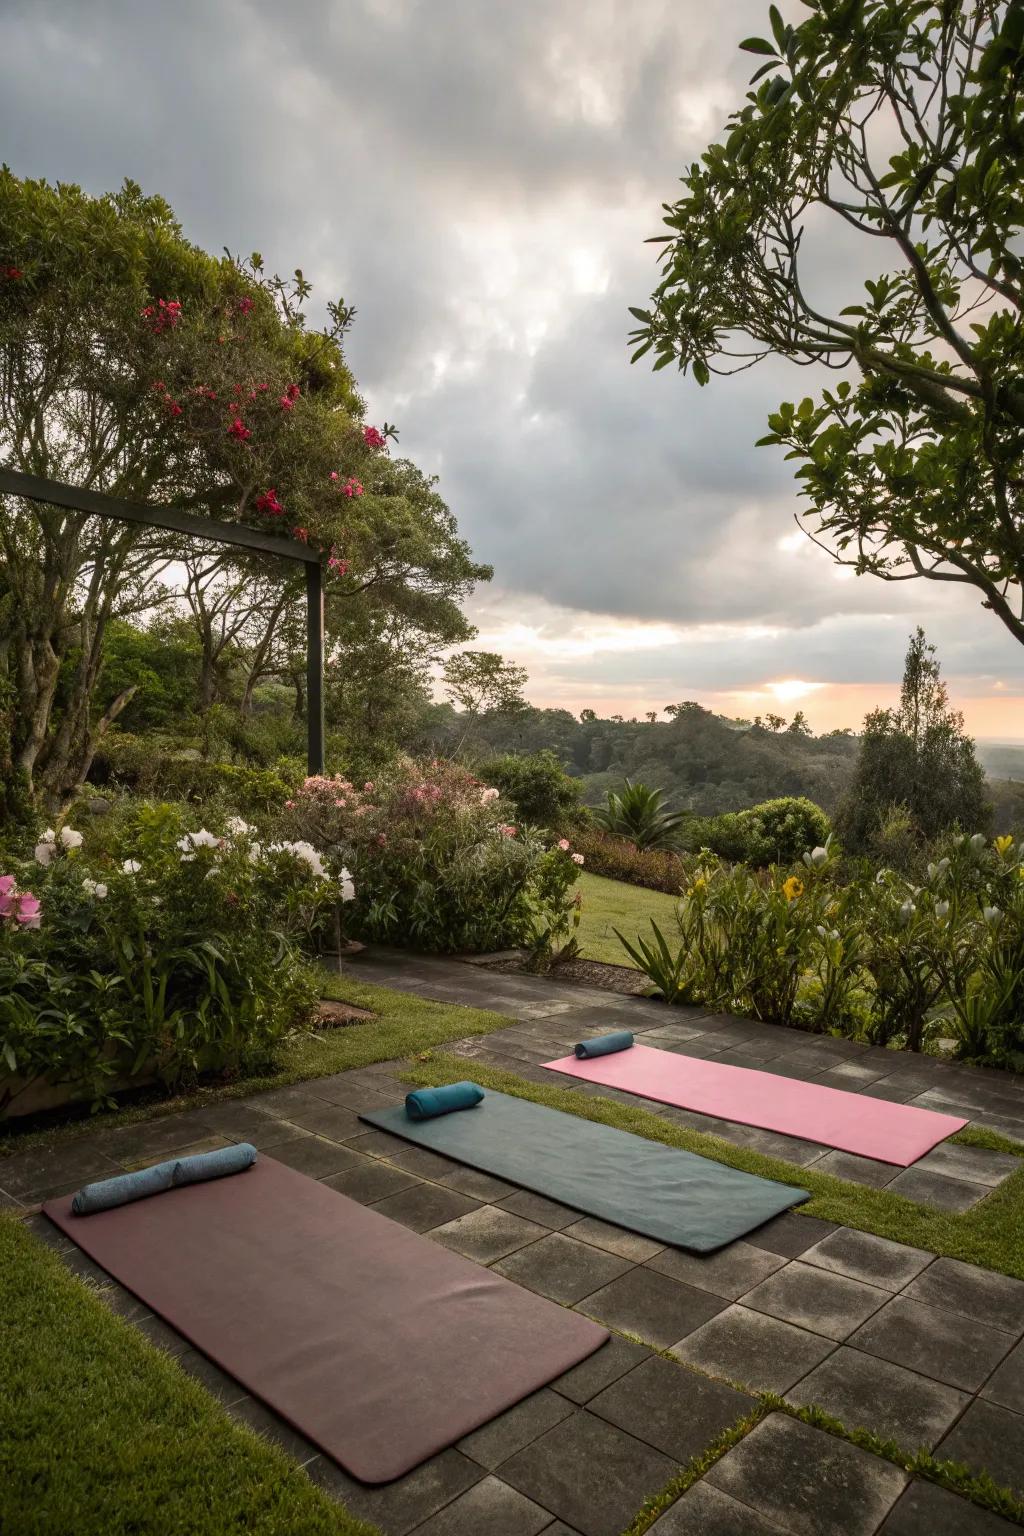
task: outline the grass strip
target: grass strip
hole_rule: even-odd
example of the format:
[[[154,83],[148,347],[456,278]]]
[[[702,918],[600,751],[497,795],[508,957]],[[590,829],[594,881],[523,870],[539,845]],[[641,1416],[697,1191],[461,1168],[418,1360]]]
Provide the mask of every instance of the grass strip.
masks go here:
[[[452,1040],[486,1034],[508,1026],[509,1017],[480,1009],[438,1002],[326,972],[322,976],[323,996],[370,1010],[377,1016],[365,1023],[293,1035],[281,1044],[272,1070],[226,1083],[209,1084],[168,1096],[154,1092],[121,1109],[89,1115],[86,1111],[60,1123],[31,1130],[0,1126],[0,1171],[3,1156],[35,1146],[49,1146],[107,1128],[134,1123],[228,1099],[415,1054]]]
[[[692,1152],[741,1170],[809,1191],[813,1197],[798,1212],[1024,1279],[1024,1164],[977,1205],[965,1213],[949,1213],[930,1209],[884,1189],[865,1187],[810,1168],[801,1168],[715,1136],[673,1125],[645,1108],[586,1094],[555,1084],[538,1084],[475,1059],[472,1064],[473,1078],[484,1086]],[[412,1062],[404,1075],[414,1084],[434,1086],[464,1078],[468,1066],[464,1059],[441,1054]],[[1024,1147],[1000,1137],[1000,1147],[1024,1158]]]
[[[13,1217],[0,1212],[0,1475],[0,1527],[19,1536],[47,1536],[72,1531],[77,1536],[329,1536],[376,1536],[375,1528],[352,1517],[314,1486],[283,1451],[230,1418],[211,1396],[129,1324],[112,1313]]]

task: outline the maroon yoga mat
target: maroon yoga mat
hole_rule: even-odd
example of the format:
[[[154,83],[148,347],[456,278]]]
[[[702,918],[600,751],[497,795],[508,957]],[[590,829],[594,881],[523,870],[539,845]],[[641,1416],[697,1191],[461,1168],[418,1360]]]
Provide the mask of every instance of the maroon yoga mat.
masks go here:
[[[183,1187],[92,1216],[73,1216],[70,1196],[45,1204],[44,1213],[93,1258],[236,1379],[355,1476],[368,1484],[391,1481],[541,1387],[595,1351],[609,1336],[603,1327],[515,1285],[475,1263],[261,1154],[255,1167],[237,1176]]]

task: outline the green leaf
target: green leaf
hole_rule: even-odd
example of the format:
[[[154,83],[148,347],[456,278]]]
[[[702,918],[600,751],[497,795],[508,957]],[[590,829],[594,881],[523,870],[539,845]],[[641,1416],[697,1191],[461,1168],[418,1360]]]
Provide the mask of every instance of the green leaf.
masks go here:
[[[787,30],[777,6],[772,3],[769,7],[769,18],[773,34],[780,49],[785,48],[786,34]]]
[[[634,318],[645,324],[649,324],[651,319],[650,312],[633,306],[629,306],[628,311]]]
[[[659,371],[674,360],[674,354],[670,352],[666,354],[661,355],[655,363],[652,371]]]
[[[697,383],[703,387],[709,382],[710,376],[710,371],[706,363],[701,359],[695,359],[692,366],[693,375]]]
[[[741,50],[756,54],[776,56],[776,49],[771,43],[764,39],[753,37],[741,41],[739,45]]]

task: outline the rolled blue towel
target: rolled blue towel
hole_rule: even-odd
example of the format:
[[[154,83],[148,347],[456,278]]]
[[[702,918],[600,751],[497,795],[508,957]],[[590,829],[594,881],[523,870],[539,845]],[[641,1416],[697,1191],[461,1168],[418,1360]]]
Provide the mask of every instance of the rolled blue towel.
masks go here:
[[[192,1155],[178,1160],[173,1166],[173,1183],[175,1187],[218,1178],[244,1171],[257,1161],[257,1149],[249,1143],[240,1143],[205,1153]]]
[[[120,1206],[173,1188],[176,1161],[167,1161],[138,1171],[119,1175],[86,1186],[75,1194],[72,1203],[72,1212],[77,1215],[87,1215]]]
[[[405,1100],[405,1110],[412,1120],[425,1120],[455,1111],[472,1108],[481,1102],[485,1096],[483,1090],[477,1085],[468,1080],[440,1087],[422,1089],[409,1093]]]
[[[634,1044],[634,1035],[628,1031],[621,1031],[577,1043],[574,1048],[574,1053],[577,1058],[584,1059],[615,1053],[631,1048]]]

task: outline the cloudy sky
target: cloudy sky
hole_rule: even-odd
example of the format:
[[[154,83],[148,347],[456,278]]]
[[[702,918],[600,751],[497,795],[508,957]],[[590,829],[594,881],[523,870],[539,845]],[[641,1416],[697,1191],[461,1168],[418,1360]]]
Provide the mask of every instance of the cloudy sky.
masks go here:
[[[534,702],[635,714],[689,697],[731,714],[803,707],[815,729],[857,724],[866,709],[895,698],[908,629],[924,623],[971,728],[981,736],[1024,740],[1024,653],[972,596],[926,583],[893,586],[847,576],[794,530],[795,488],[779,450],[753,448],[773,405],[806,392],[807,376],[775,363],[701,390],[668,370],[656,376],[626,361],[627,304],[644,302],[656,276],[649,236],[682,170],[720,131],[751,73],[737,40],[765,28],[763,0],[296,0],[291,6],[257,0],[3,0],[0,4],[0,154],[18,174],[77,182],[98,194],[131,177],[170,200],[190,237],[210,249],[261,250],[272,268],[303,268],[321,299],[341,295],[359,309],[348,356],[375,418],[399,424],[401,451],[435,473],[478,557],[495,565],[495,581],[472,602],[480,642],[528,665]],[[816,232],[823,284],[852,280],[853,265],[825,229]]]

